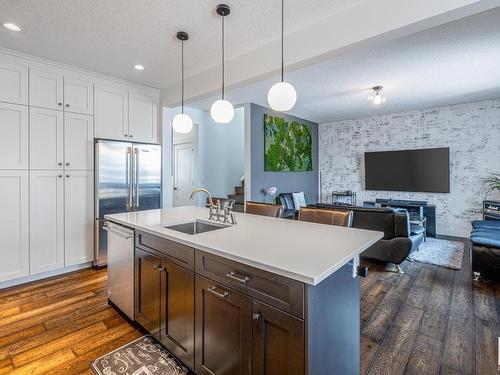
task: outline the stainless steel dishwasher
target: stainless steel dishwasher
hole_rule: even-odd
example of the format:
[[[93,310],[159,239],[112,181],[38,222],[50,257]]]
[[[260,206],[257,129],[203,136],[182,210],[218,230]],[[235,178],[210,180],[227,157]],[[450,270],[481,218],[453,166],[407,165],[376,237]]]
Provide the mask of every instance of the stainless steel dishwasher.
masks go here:
[[[107,238],[108,258],[108,298],[114,304],[131,319],[134,320],[134,230],[108,221],[106,228],[108,234]]]

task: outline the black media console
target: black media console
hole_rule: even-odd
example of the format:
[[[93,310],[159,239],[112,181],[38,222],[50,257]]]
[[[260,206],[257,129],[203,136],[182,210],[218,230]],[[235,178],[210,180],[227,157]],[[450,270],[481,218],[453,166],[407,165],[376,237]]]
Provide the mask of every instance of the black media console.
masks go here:
[[[408,211],[412,217],[414,215],[420,218],[424,217],[427,219],[426,228],[426,232],[427,236],[432,237],[436,237],[436,206],[432,205],[428,205],[426,201],[401,200],[389,199],[378,199],[378,198],[374,201],[364,201],[363,204],[366,207],[385,207],[400,208],[408,210]]]

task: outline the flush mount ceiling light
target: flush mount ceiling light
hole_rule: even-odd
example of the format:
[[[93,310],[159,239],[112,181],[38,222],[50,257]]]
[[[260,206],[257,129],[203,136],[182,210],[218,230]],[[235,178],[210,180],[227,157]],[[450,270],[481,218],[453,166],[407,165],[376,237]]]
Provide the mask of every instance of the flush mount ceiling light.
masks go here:
[[[139,70],[141,71],[145,69],[143,65],[139,64],[135,64],[137,65],[134,65],[134,69]]]
[[[289,83],[284,81],[284,0],[281,0],[281,81],[275,84],[269,89],[268,96],[268,103],[273,110],[278,111],[288,111],[293,108],[297,100],[297,96],[295,88]]]
[[[11,31],[17,32],[22,31],[22,28],[16,24],[7,22],[8,23],[3,23],[3,27]]]
[[[372,88],[373,92],[373,94],[368,97],[368,102],[374,106],[379,106],[386,102],[386,98],[381,94],[383,88],[384,87],[380,85]]]
[[[185,32],[181,31],[176,34],[177,39],[181,41],[181,113],[175,116],[172,121],[172,127],[176,132],[185,134],[190,132],[193,127],[193,122],[189,115],[184,113],[184,42],[188,40],[190,36]]]
[[[222,52],[222,90],[221,99],[214,102],[211,107],[211,117],[215,122],[224,124],[229,122],[233,119],[235,111],[233,106],[230,101],[225,100],[225,65],[224,61],[225,57],[224,52],[224,36],[225,38],[224,21],[225,17],[230,14],[230,10],[229,6],[224,4],[219,4],[216,9],[217,14],[221,16]]]

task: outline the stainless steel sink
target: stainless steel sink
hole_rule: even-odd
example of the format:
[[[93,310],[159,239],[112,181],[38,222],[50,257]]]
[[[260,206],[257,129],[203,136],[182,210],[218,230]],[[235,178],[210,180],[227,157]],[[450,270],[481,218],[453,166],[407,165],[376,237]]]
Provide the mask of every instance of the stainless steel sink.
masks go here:
[[[225,225],[220,223],[210,223],[206,221],[199,220],[195,220],[189,222],[171,225],[169,226],[164,226],[164,228],[173,230],[187,234],[193,235],[206,232],[222,229],[229,227],[229,225]]]

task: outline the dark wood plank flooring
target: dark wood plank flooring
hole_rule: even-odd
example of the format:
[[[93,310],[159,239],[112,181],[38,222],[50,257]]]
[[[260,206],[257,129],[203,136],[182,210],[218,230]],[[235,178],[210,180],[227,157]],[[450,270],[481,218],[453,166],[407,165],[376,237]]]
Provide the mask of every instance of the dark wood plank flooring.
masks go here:
[[[107,278],[106,270],[87,269],[62,276],[0,291],[0,374],[92,374],[89,364],[92,360],[141,336],[139,332],[123,318],[108,304],[105,290]]]
[[[364,262],[370,269],[369,277],[361,280],[361,364],[362,374],[475,374],[479,375],[500,374],[498,363],[498,338],[500,334],[500,283],[488,282],[473,282],[471,276],[470,253],[469,245],[466,241],[466,250],[462,267],[460,271],[414,262],[403,262],[404,275],[386,272],[383,266]]]
[[[471,279],[469,254],[467,249],[462,270],[456,271],[415,262],[403,262],[404,275],[386,272],[383,266],[366,263],[370,268],[369,277],[361,281],[361,322],[361,364],[362,374],[497,374],[497,338],[500,334],[500,283],[473,283]],[[108,305],[105,290],[107,278],[106,270],[87,269],[62,276],[0,291],[0,374],[92,374],[88,364],[96,358],[140,336],[140,332]]]

